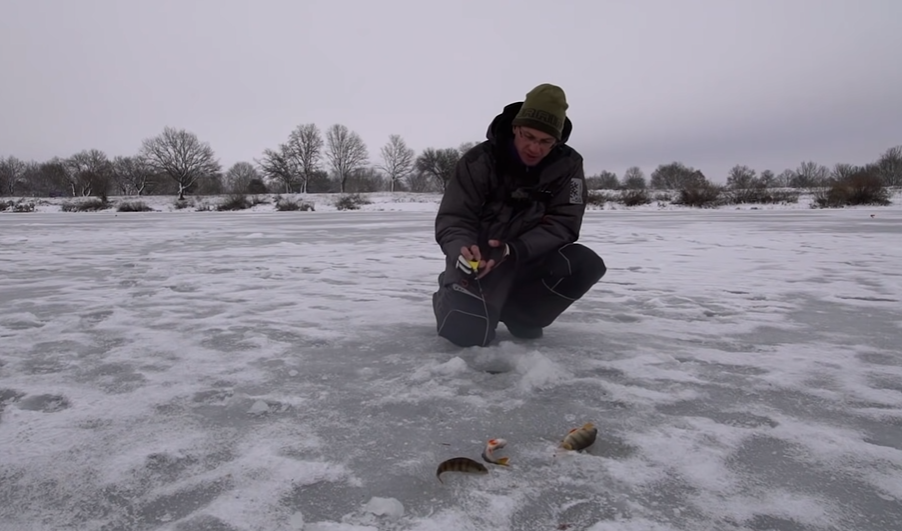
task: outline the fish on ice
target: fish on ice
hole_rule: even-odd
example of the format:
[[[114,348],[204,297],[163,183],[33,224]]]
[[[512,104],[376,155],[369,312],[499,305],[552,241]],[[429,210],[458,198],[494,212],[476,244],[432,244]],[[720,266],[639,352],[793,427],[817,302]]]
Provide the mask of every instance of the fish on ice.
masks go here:
[[[441,474],[448,472],[457,472],[482,475],[488,473],[488,469],[480,463],[472,459],[465,457],[454,457],[443,462],[437,467],[436,476],[442,484]]]
[[[597,429],[593,423],[589,422],[580,427],[571,429],[560,443],[560,448],[564,450],[570,450],[581,451],[589,447],[595,442],[597,435]]]
[[[498,449],[504,448],[507,444],[507,440],[500,438],[493,438],[488,441],[485,448],[482,453],[483,460],[489,463],[504,466],[509,466],[509,457],[494,458],[493,452]]]

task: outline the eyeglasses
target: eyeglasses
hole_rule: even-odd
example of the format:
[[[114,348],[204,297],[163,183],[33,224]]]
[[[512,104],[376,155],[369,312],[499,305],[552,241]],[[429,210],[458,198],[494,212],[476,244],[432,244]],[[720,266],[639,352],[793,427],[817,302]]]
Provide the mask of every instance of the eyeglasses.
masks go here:
[[[526,131],[521,128],[517,128],[517,131],[522,139],[528,142],[528,143],[535,144],[544,150],[550,149],[555,145],[556,141],[554,138],[544,138],[540,139],[531,133]]]

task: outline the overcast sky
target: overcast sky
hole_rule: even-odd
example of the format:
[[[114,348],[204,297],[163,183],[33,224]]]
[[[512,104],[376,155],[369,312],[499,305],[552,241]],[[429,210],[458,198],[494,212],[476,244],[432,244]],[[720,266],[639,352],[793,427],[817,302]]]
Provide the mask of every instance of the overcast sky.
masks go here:
[[[188,129],[212,145],[225,168],[237,161],[258,159],[264,149],[282,143],[297,124],[315,122],[322,129],[339,122],[362,135],[374,164],[390,134],[401,134],[412,148],[455,147],[464,141],[483,140],[488,122],[508,103],[520,100],[537,83],[561,84],[567,94],[574,128],[570,144],[584,154],[587,174],[639,165],[648,174],[659,164],[678,160],[721,182],[736,162],[778,173],[803,161],[866,163],[902,140],[902,0],[244,0],[1,0],[0,5],[0,154],[38,160],[97,147],[111,156],[135,154],[142,140],[169,126]]]

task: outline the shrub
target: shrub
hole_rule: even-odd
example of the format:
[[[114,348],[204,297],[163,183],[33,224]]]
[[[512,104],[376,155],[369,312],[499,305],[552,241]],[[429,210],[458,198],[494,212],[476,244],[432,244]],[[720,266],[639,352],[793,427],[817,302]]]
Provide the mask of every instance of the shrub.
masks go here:
[[[614,202],[618,201],[618,195],[603,191],[593,190],[588,192],[587,204],[591,205],[600,206],[604,206],[608,202]]]
[[[828,188],[819,190],[815,193],[811,206],[815,208],[840,208],[845,206],[868,205],[874,205],[885,206],[890,204],[890,193],[880,176],[869,170],[860,170],[835,182]]]
[[[62,212],[87,212],[98,211],[107,208],[109,205],[100,198],[95,198],[93,197],[82,201],[67,201],[62,203],[61,208]]]
[[[34,212],[36,207],[35,203],[30,201],[26,203],[24,199],[20,199],[16,201],[8,200],[4,202],[0,202],[0,211],[8,211],[17,213]]]
[[[659,203],[664,202],[671,202],[672,200],[672,195],[668,193],[664,192],[659,192],[654,195],[653,200],[659,202]]]
[[[799,199],[799,192],[792,190],[784,190],[772,189],[762,185],[756,185],[751,187],[730,189],[724,196],[724,201],[730,204],[778,204],[797,203]]]
[[[144,212],[155,211],[151,208],[142,201],[127,201],[119,204],[117,208],[117,212]]]
[[[244,194],[236,193],[235,194],[231,194],[220,204],[216,208],[217,211],[233,211],[242,210],[250,208],[253,204]]]
[[[179,200],[180,199],[176,199],[173,205],[176,210],[181,210],[189,207],[190,206],[194,206],[194,202],[183,199]]]
[[[335,203],[335,207],[339,210],[355,210],[359,209],[361,205],[371,204],[371,201],[357,193],[352,194],[346,194],[341,196]]]
[[[718,206],[724,203],[722,195],[723,189],[707,180],[689,183],[678,190],[678,197],[673,203],[693,207],[709,208]]]
[[[651,201],[646,190],[644,189],[630,189],[628,190],[623,190],[621,193],[619,202],[628,207],[649,204]]]
[[[300,201],[280,197],[276,202],[275,207],[277,211],[314,211],[314,205],[306,202],[298,202]]]

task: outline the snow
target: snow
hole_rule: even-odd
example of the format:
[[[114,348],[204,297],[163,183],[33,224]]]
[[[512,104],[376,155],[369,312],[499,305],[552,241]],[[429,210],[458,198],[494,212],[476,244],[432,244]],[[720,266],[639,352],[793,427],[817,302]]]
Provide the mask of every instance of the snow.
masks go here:
[[[63,213],[50,209],[0,216],[0,530],[102,529],[219,530],[483,530],[558,529],[609,531],[650,530],[887,530],[902,522],[902,213],[899,207],[839,209],[595,210],[587,213],[581,241],[600,252],[610,269],[602,281],[534,342],[515,341],[502,326],[496,347],[460,349],[436,337],[430,299],[443,261],[432,235],[435,202],[386,202],[383,210],[414,204],[405,212],[380,212],[378,201],[357,212],[237,212]],[[490,467],[489,475],[434,474],[439,462],[458,455],[478,459],[487,439],[505,437],[511,467]],[[554,447],[569,429],[591,421],[599,427],[598,442],[585,454],[559,454]]]

